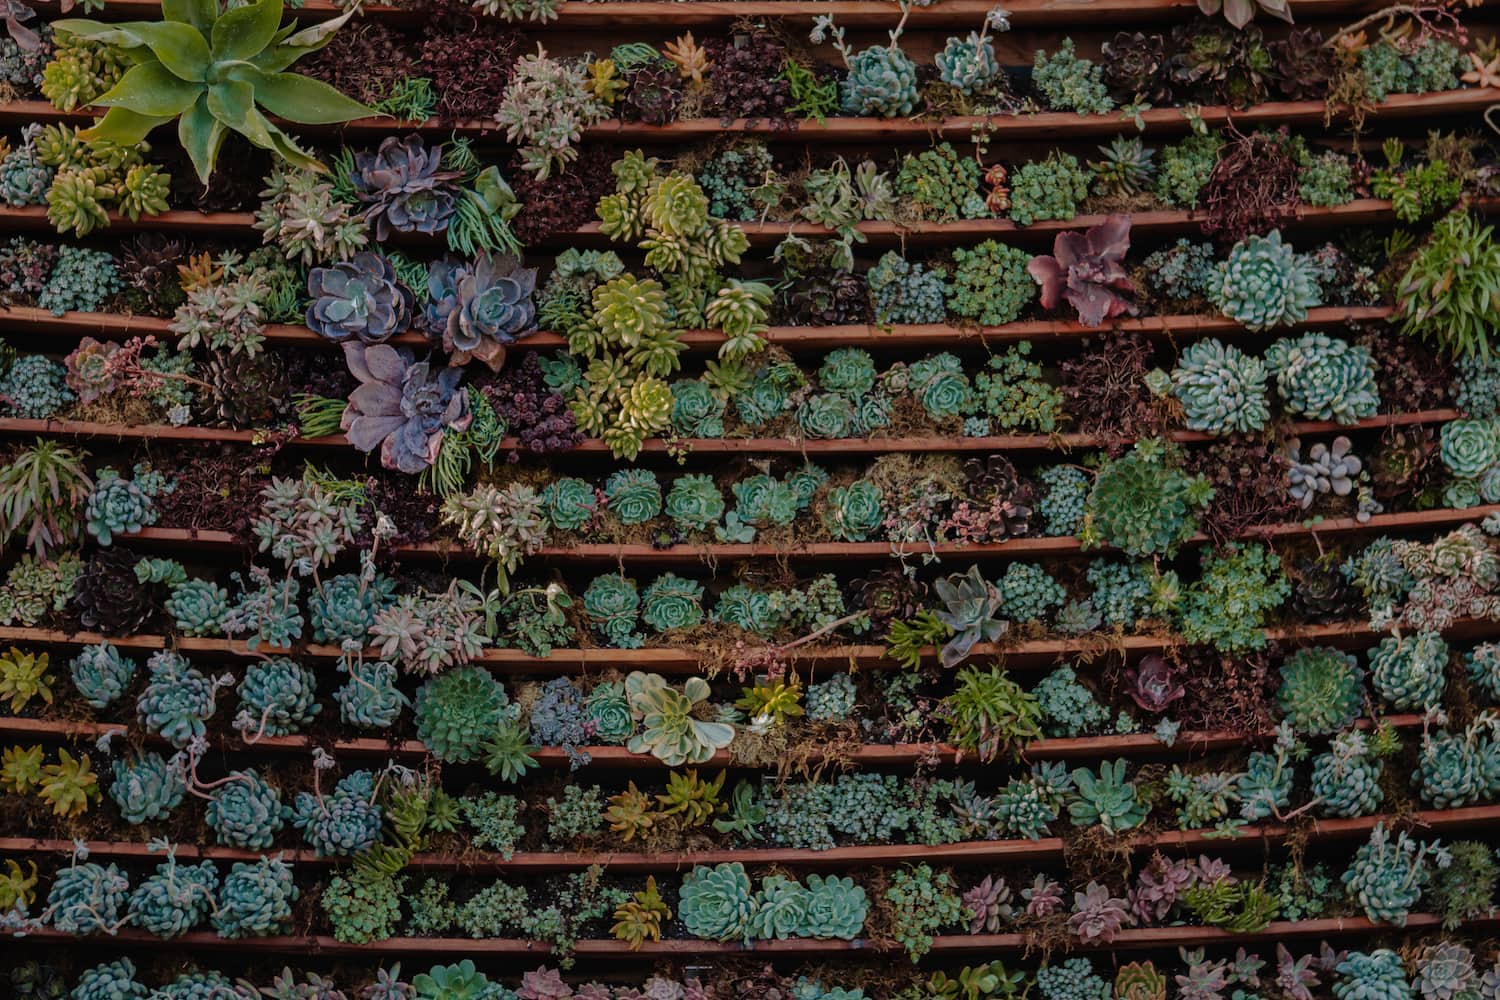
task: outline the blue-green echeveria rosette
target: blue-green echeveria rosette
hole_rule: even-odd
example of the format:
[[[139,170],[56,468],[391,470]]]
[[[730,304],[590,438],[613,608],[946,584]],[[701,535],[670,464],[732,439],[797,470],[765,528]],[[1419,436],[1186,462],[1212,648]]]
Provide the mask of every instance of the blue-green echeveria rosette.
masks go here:
[[[122,654],[118,648],[107,642],[84,647],[70,662],[70,674],[78,693],[91,708],[105,709],[121,696],[132,682],[137,670],[136,662]]]
[[[278,790],[264,781],[255,770],[230,772],[229,781],[215,790],[205,808],[205,818],[208,825],[215,833],[217,842],[223,846],[263,851],[270,847],[276,834],[290,817],[290,810],[283,805]]]
[[[721,592],[714,608],[713,619],[757,635],[768,635],[774,626],[769,596],[765,592],[756,590],[744,584],[735,584]]]
[[[735,511],[743,523],[759,528],[782,527],[791,524],[802,506],[797,491],[788,483],[763,473],[751,476],[734,484],[731,489],[736,499]]]
[[[673,402],[671,420],[674,432],[688,438],[718,439],[724,436],[723,418],[727,405],[727,400],[713,391],[707,383],[698,379],[683,379],[672,383]]]
[[[673,573],[666,573],[656,579],[645,590],[641,599],[641,618],[648,625],[660,632],[694,628],[703,622],[702,598],[703,586],[695,581],[683,578]]]
[[[310,301],[306,313],[306,325],[313,331],[335,342],[357,340],[366,344],[381,343],[409,328],[414,306],[411,292],[402,284],[389,260],[377,252],[361,251],[348,261],[311,269],[306,283]]]
[[[873,359],[867,351],[857,348],[844,348],[833,351],[826,355],[818,373],[818,384],[824,391],[836,393],[854,399],[869,393],[875,385],[876,369]]]
[[[623,744],[635,731],[634,717],[622,682],[608,681],[598,684],[590,693],[584,705],[587,720],[594,726],[594,737],[602,743],[613,745]]]
[[[826,392],[809,395],[798,407],[796,415],[798,426],[809,439],[841,439],[849,437],[854,433],[856,413],[854,404],[848,397],[835,393]]]
[[[266,736],[282,736],[298,732],[312,721],[323,707],[316,701],[316,678],[312,671],[284,656],[256,662],[247,668],[239,689],[242,716],[236,719],[237,729],[256,739]]]
[[[678,914],[689,934],[705,940],[728,941],[744,936],[754,911],[750,880],[742,864],[736,862],[717,865],[713,867],[697,866],[684,877],[679,896]]]
[[[1440,429],[1440,455],[1449,473],[1456,478],[1478,480],[1500,462],[1500,427],[1494,419],[1448,421]]]
[[[135,534],[156,521],[156,511],[151,497],[135,482],[123,478],[112,469],[101,469],[96,477],[94,488],[86,500],[85,521],[88,532],[95,537],[101,546],[110,546],[116,534]]]
[[[1210,285],[1209,294],[1224,315],[1256,331],[1299,322],[1306,318],[1307,310],[1322,302],[1315,265],[1282,242],[1279,230],[1264,236],[1252,235],[1234,246]]]
[[[608,508],[623,524],[628,526],[646,523],[657,516],[662,510],[662,493],[660,484],[655,474],[649,470],[639,469],[625,469],[614,472],[605,483],[604,493]]]
[[[598,575],[590,584],[584,593],[584,613],[599,636],[617,648],[629,649],[640,648],[644,639],[635,631],[639,619],[641,600],[635,582],[619,573]]]
[[[972,407],[973,394],[970,382],[963,370],[961,361],[955,355],[946,352],[924,358],[912,364],[909,369],[910,390],[929,416],[935,420],[943,420],[961,415]]]
[[[805,926],[807,936],[823,939],[855,940],[863,931],[868,912],[869,904],[865,890],[848,877],[810,874],[806,882],[809,893]]]
[[[1296,338],[1284,338],[1273,343],[1265,354],[1265,367],[1273,375],[1284,406],[1290,412],[1314,420],[1333,420],[1342,424],[1352,424],[1376,414],[1380,403],[1374,360],[1366,347],[1318,333],[1308,333]]]
[[[785,477],[785,481],[796,495],[799,509],[806,510],[818,489],[828,482],[829,476],[826,470],[811,462],[807,462],[801,467],[791,472]]]
[[[847,486],[832,488],[825,499],[824,524],[835,539],[853,542],[864,541],[879,528],[883,520],[882,495],[878,487],[866,480],[857,480]]]
[[[542,498],[546,508],[548,522],[555,528],[562,531],[576,531],[591,523],[597,513],[598,498],[594,488],[582,480],[572,477],[563,477],[552,482],[543,491]]]
[[[725,512],[725,503],[722,493],[709,474],[686,474],[676,478],[666,497],[664,508],[665,512],[679,528],[690,530],[704,530],[718,522]]]
[[[109,789],[110,795],[127,823],[134,825],[167,818],[180,803],[186,794],[186,785],[181,770],[157,753],[150,752],[130,755],[113,760],[111,768],[113,779]]]
[[[854,115],[868,115],[892,118],[912,114],[919,100],[917,88],[918,79],[916,65],[895,43],[888,46],[873,46],[856,53],[848,62],[848,73],[841,85],[843,112]]]
[[[1271,417],[1267,401],[1267,373],[1265,364],[1235,347],[1214,339],[1206,339],[1193,344],[1182,351],[1177,366],[1171,373],[1172,391],[1183,407],[1186,426],[1190,429],[1214,434],[1247,433],[1260,430]]]
[[[734,396],[736,408],[742,421],[752,427],[760,427],[780,417],[788,407],[790,399],[789,388],[779,376],[780,366],[766,366],[757,371],[748,388]]]

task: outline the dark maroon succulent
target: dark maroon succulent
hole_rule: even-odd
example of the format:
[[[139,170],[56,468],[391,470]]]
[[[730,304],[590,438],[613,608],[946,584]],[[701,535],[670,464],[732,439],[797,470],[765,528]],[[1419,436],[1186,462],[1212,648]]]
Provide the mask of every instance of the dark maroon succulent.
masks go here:
[[[1129,684],[1128,693],[1138,706],[1145,711],[1156,713],[1164,712],[1171,704],[1185,694],[1185,689],[1178,679],[1177,671],[1160,655],[1148,655],[1142,659],[1138,665],[1125,671],[1125,678]]]
[[[619,108],[624,118],[654,125],[665,125],[675,118],[682,101],[681,81],[677,69],[669,64],[653,64],[641,67],[631,73]]]
[[[583,439],[564,395],[548,387],[537,352],[530,352],[519,365],[509,366],[482,390],[500,420],[518,440],[522,449],[533,454],[545,454],[575,448]],[[512,451],[508,457],[511,462],[519,460],[519,451]]]
[[[1267,47],[1270,52],[1282,94],[1290,101],[1320,100],[1325,97],[1335,69],[1333,53],[1328,47],[1321,31],[1313,27],[1292,29],[1283,39],[1269,43]]]
[[[1080,322],[1087,326],[1100,326],[1106,319],[1135,312],[1135,305],[1125,296],[1136,291],[1123,266],[1123,260],[1129,249],[1130,218],[1123,215],[1113,215],[1084,233],[1064,232],[1056,236],[1053,256],[1037,256],[1028,264],[1028,271],[1041,287],[1041,305],[1048,310],[1055,309],[1064,298],[1077,309]]]
[[[848,589],[849,607],[868,612],[874,625],[881,626],[895,619],[910,619],[921,608],[927,592],[927,584],[911,578],[897,570],[887,569],[852,581]]]
[[[1165,43],[1162,34],[1120,31],[1110,40],[1102,45],[1102,63],[1104,80],[1117,100],[1127,103],[1140,98],[1156,103],[1164,103],[1170,99],[1170,89],[1165,67]]]
[[[97,631],[105,635],[125,635],[137,632],[151,619],[165,596],[163,586],[140,580],[135,571],[138,556],[117,546],[98,550],[91,558],[77,580],[73,601],[80,623],[85,629]]]

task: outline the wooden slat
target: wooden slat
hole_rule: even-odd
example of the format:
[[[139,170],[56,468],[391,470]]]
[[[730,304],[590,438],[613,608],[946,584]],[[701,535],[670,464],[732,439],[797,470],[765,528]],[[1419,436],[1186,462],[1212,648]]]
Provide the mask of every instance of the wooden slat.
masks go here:
[[[1138,132],[1135,117],[1116,112],[1097,115],[1056,112],[1015,115],[892,118],[829,117],[825,122],[801,121],[792,126],[770,119],[699,119],[678,121],[658,126],[614,120],[585,128],[584,140],[671,145],[684,141],[732,135],[755,135],[774,142],[805,144],[821,143],[924,142],[939,139],[970,141],[978,129],[998,144],[1017,141],[1091,139]],[[1482,113],[1494,100],[1494,92],[1480,87],[1415,95],[1393,95],[1371,109],[1366,118],[1406,119]],[[493,120],[405,123],[384,117],[358,119],[341,125],[313,126],[280,123],[293,133],[337,132],[363,142],[397,132],[415,131],[436,135],[462,134],[501,141],[503,134]],[[1233,124],[1242,130],[1263,125],[1322,126],[1328,114],[1324,101],[1275,101],[1240,110],[1224,106],[1201,106],[1199,118],[1211,128]],[[0,103],[0,125],[65,122],[79,125],[98,116],[89,110],[60,111],[44,100]],[[1187,132],[1192,124],[1179,108],[1151,108],[1139,115],[1148,135],[1175,135]]]
[[[1082,339],[1113,331],[1177,338],[1253,335],[1237,322],[1224,316],[1194,315],[1160,315],[1112,320],[1108,326],[1095,327],[1059,320],[1030,320],[995,326],[967,326],[955,324],[916,324],[770,327],[764,335],[769,344],[790,349],[956,347],[968,344]],[[84,335],[113,340],[150,336],[166,341],[174,338],[168,318],[106,313],[68,312],[58,317],[46,309],[0,306],[0,331],[44,334],[69,343]],[[1390,320],[1395,310],[1387,306],[1321,307],[1309,310],[1304,321],[1278,328],[1278,332],[1327,328]],[[338,348],[338,344],[300,325],[270,324],[265,327],[266,342],[285,346]],[[540,330],[507,347],[510,352],[534,349],[551,350],[566,347],[564,335]],[[692,350],[717,350],[725,338],[718,330],[685,330],[682,341]],[[408,332],[386,342],[422,348],[432,342],[420,333]]]

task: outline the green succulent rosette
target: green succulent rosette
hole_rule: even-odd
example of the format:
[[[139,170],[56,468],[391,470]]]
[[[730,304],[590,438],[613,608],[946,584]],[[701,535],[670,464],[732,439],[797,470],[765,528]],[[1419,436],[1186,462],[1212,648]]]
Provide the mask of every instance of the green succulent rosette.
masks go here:
[[[719,521],[726,509],[724,498],[711,476],[704,474],[685,474],[676,479],[666,497],[664,510],[678,527],[690,530],[705,530]]]
[[[553,527],[563,531],[577,531],[592,521],[597,511],[598,498],[593,487],[582,480],[572,477],[564,477],[549,484],[542,493],[548,521]]]
[[[836,539],[853,542],[865,541],[882,524],[883,515],[881,491],[871,481],[859,480],[844,487],[836,487],[829,491],[823,517],[825,526]]]
[[[693,628],[702,623],[704,616],[702,606],[703,586],[695,581],[683,578],[669,572],[657,578],[644,592],[641,603],[641,619],[659,632]]]
[[[605,491],[606,502],[610,510],[624,525],[637,525],[651,520],[662,511],[662,497],[661,486],[655,474],[649,470],[637,469],[625,469],[613,473],[606,482]]]
[[[798,425],[804,434],[813,439],[840,439],[850,437],[854,432],[855,404],[845,396],[834,393],[818,393],[810,396],[799,405],[796,415]]]

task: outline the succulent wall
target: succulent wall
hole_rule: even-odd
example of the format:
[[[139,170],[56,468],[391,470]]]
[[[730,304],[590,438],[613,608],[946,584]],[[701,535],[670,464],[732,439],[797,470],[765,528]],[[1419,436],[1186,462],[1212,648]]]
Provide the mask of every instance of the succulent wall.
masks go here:
[[[1477,0],[1100,0],[1085,11],[1040,0],[816,3],[419,0],[397,6],[127,0],[8,1],[0,71],[0,994],[40,1000],[1495,1000],[1500,789],[1500,363],[1489,344],[1500,298],[1500,169],[1490,125],[1500,74],[1493,13]]]

